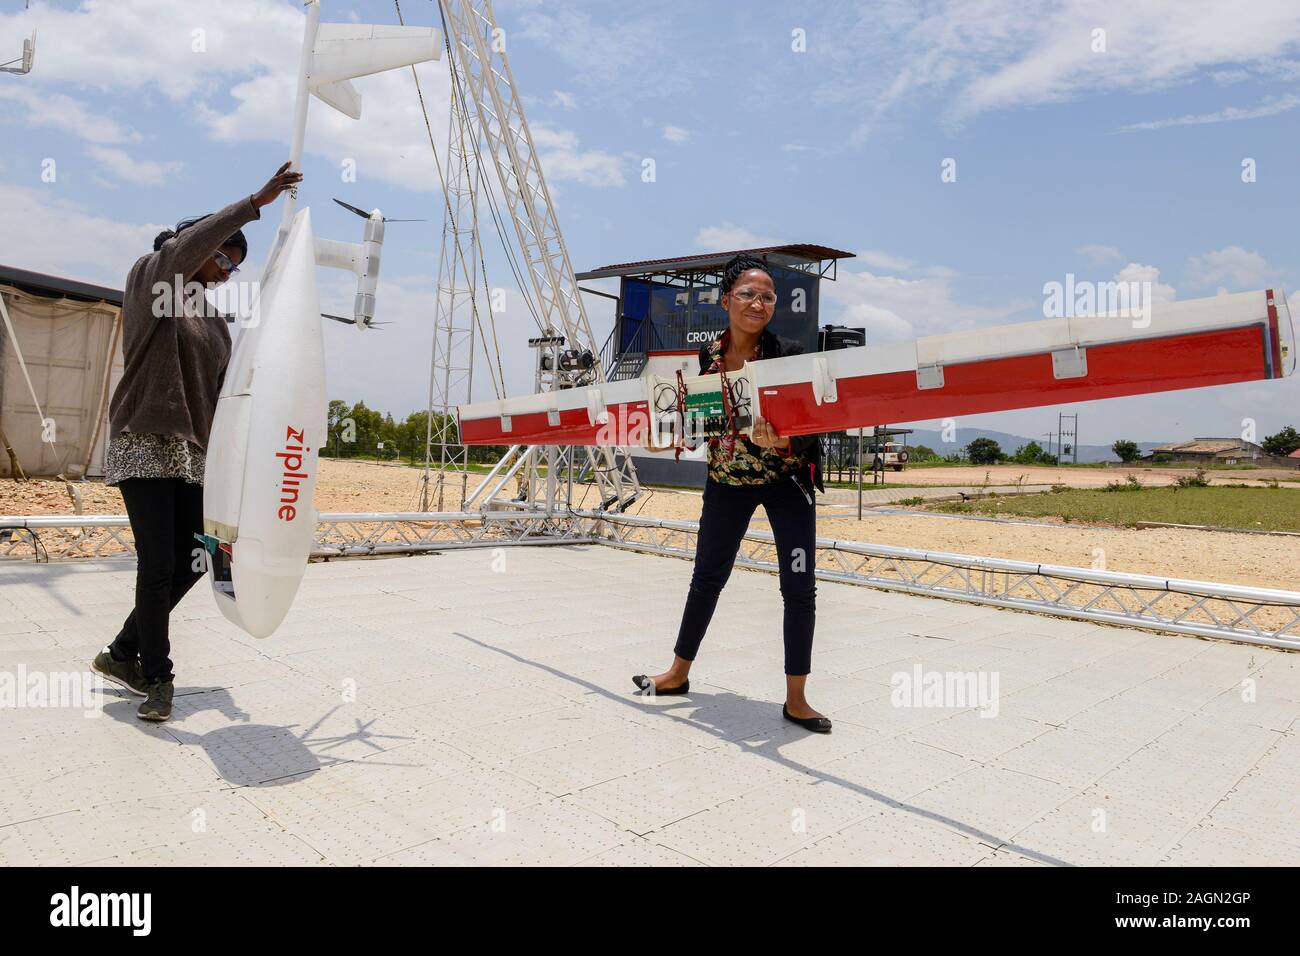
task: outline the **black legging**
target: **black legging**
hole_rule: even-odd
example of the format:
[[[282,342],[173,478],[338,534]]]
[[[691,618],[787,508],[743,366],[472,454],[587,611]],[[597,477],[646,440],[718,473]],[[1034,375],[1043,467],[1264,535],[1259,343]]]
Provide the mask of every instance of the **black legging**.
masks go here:
[[[767,514],[778,554],[780,588],[784,604],[783,625],[786,675],[798,676],[810,673],[815,620],[815,505],[791,477],[764,485],[730,485],[708,480],[705,486],[693,575],[674,653],[685,660],[694,660],[717,604],[718,598],[730,575],[741,543],[755,509],[762,504]]]
[[[118,484],[129,516],[137,554],[137,572],[134,608],[112,645],[116,657],[130,660],[138,654],[145,679],[171,681],[174,677],[170,658],[169,613],[203,574],[201,562],[195,571],[196,554],[201,554],[202,546],[192,535],[203,530],[203,487],[180,478],[128,478]]]

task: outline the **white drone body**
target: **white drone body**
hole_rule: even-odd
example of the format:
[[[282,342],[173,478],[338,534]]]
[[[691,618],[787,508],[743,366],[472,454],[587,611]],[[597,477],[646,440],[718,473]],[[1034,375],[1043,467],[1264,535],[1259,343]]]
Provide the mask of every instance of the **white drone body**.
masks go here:
[[[317,521],[314,499],[320,448],[326,443],[326,401],[323,337],[316,266],[343,268],[358,277],[352,320],[361,331],[372,324],[385,222],[378,209],[368,216],[360,244],[314,238],[309,209],[297,210],[293,192],[284,194],[284,216],[263,274],[251,321],[237,339],[218,402],[209,444],[204,493],[204,539],[215,598],[224,616],[255,637],[267,637],[279,626],[294,601],[312,549]],[[441,33],[433,28],[320,23],[319,0],[309,0],[290,158],[293,169],[300,165],[309,99],[312,94],[352,118],[360,118],[361,99],[350,79],[441,57]]]

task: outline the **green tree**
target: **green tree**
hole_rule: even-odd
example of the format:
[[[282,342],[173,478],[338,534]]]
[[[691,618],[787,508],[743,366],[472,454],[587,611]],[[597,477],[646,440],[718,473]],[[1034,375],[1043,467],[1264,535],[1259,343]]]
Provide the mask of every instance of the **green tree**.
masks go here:
[[[1112,451],[1122,462],[1127,463],[1137,460],[1140,456],[1140,449],[1137,443],[1130,440],[1117,440],[1112,446]]]
[[[1274,435],[1266,437],[1261,444],[1266,453],[1279,457],[1285,457],[1289,455],[1300,447],[1300,434],[1292,425],[1287,425],[1281,431]]]
[[[973,440],[966,447],[966,455],[972,464],[995,464],[1005,456],[998,443],[992,438],[982,437]]]
[[[1018,448],[1012,457],[1013,462],[1020,464],[1032,464],[1040,461],[1044,453],[1043,449],[1036,441],[1032,440],[1026,444]]]

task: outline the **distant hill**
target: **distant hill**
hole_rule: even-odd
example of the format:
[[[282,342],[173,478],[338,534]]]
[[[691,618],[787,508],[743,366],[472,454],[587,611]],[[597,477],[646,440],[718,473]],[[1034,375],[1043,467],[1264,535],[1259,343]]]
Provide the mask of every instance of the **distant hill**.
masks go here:
[[[1018,448],[1035,439],[1046,451],[1046,438],[1029,438],[999,431],[973,428],[957,428],[955,442],[943,443],[940,431],[919,428],[906,438],[908,446],[925,445],[942,455],[950,454],[963,448],[976,438],[985,437],[995,440],[1005,454],[1011,455]],[[1094,463],[1106,461],[1119,461],[1108,445],[1079,444],[1077,460],[1081,463]],[[1136,442],[1143,455],[1147,454],[1156,447],[1167,443],[1161,442]],[[1060,453],[1054,445],[1053,451]]]

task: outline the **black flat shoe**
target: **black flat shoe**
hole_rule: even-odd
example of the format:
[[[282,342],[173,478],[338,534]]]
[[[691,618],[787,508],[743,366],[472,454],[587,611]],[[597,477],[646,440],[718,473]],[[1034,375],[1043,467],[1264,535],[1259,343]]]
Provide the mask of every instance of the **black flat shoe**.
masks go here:
[[[815,733],[830,733],[832,729],[832,722],[827,717],[796,718],[790,714],[785,704],[783,702],[783,718]]]
[[[653,692],[653,696],[678,695],[683,695],[689,692],[689,680],[685,680],[681,685],[671,688],[656,688]],[[646,675],[635,675],[632,679],[639,690],[645,691],[648,685],[652,685],[653,681]]]

